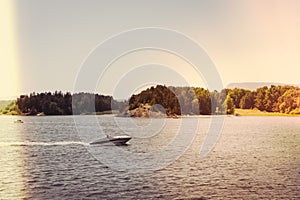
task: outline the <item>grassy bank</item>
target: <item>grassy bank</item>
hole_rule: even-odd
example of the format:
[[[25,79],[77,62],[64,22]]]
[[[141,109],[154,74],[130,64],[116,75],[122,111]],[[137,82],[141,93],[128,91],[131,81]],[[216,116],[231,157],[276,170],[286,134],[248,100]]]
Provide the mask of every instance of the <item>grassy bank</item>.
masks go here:
[[[299,114],[288,114],[276,112],[265,112],[255,109],[235,109],[235,115],[242,116],[300,116]]]

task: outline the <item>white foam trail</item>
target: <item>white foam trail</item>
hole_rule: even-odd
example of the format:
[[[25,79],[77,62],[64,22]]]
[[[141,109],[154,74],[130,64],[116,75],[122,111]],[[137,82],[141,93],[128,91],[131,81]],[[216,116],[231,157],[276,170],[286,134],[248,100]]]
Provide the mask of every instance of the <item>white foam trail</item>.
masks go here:
[[[64,141],[62,142],[0,142],[0,146],[58,146],[63,145],[61,146],[68,145],[89,145],[89,143],[86,143],[78,141]]]

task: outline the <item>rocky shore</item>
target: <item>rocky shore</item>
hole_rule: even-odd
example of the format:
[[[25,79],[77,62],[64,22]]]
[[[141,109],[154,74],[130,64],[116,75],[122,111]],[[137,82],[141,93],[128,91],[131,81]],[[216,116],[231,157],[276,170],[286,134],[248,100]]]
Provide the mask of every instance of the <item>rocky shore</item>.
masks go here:
[[[130,110],[128,108],[124,111],[122,113],[118,114],[118,116],[123,117],[134,117],[151,118],[161,118],[168,117],[166,113],[153,108],[154,107],[148,104],[141,104],[140,106],[134,109]]]

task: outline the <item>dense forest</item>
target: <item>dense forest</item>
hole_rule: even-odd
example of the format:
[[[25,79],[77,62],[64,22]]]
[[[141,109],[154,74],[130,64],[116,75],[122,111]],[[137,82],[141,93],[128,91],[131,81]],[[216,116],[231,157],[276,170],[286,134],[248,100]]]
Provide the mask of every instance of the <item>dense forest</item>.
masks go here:
[[[114,100],[111,96],[107,96],[95,94],[87,93],[80,93],[71,95],[70,93],[55,92],[55,93],[48,92],[46,93],[40,93],[38,94],[32,93],[28,96],[29,95],[22,95],[17,99],[16,104],[21,113],[28,115],[34,115],[42,113],[46,115],[62,115],[81,114],[85,114],[89,113],[96,112],[108,111],[114,109],[119,109],[119,103]]]
[[[231,89],[224,89],[220,92],[216,91],[211,92],[204,88],[186,87],[169,87],[158,85],[158,86],[150,88],[141,92],[140,94],[134,95],[129,99],[129,110],[134,109],[143,104],[148,104],[152,105],[157,104],[161,104],[165,109],[168,115],[176,114],[178,115],[182,114],[186,115],[201,114],[207,115],[212,114],[234,114],[235,108],[248,109],[257,109],[261,111],[272,112],[277,112],[291,114],[300,114],[300,88],[292,86],[275,86],[258,88],[254,91],[239,88]]]
[[[204,88],[192,87],[179,87],[156,85],[158,86],[149,88],[136,95],[132,95],[128,102],[118,102],[110,96],[88,93],[79,93],[75,94],[58,92],[34,93],[27,95],[21,95],[16,101],[12,101],[5,109],[0,110],[0,114],[7,114],[16,115],[20,114],[27,115],[35,115],[39,114],[52,115],[57,115],[86,114],[90,113],[117,110],[123,111],[127,103],[129,104],[127,109],[131,110],[146,104],[152,105],[159,104],[163,106],[167,115],[192,115],[201,114],[205,115],[216,114],[234,114],[236,108],[243,109],[255,109],[267,112],[276,112],[290,114],[300,114],[300,88],[292,86],[277,86],[263,87],[259,88],[254,91],[239,88],[231,89],[224,89],[220,91],[210,91]]]

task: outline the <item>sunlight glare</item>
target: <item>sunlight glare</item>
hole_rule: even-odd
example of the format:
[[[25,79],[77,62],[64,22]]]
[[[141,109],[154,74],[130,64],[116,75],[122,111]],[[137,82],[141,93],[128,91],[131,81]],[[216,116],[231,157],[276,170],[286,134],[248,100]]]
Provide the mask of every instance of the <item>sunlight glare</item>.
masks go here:
[[[17,38],[16,23],[15,8],[14,1],[6,0],[0,0],[0,28],[1,32],[0,41],[0,67],[1,71],[0,86],[0,99],[10,99],[15,97],[19,94],[20,90],[18,82],[19,78],[18,73],[19,62],[18,57]]]

